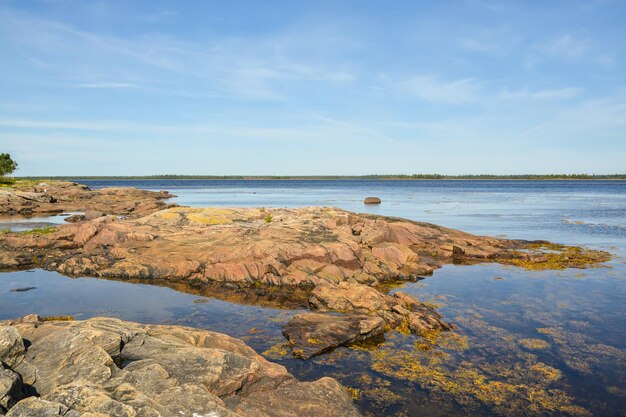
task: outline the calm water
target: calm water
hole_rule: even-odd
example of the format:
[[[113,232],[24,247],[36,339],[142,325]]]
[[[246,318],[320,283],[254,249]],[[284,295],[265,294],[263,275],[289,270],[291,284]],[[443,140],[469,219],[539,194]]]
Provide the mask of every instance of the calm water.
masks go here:
[[[626,416],[626,182],[608,181],[234,181],[81,181],[94,187],[130,185],[153,190],[166,189],[177,195],[176,203],[195,206],[229,206],[292,207],[312,205],[336,206],[349,210],[404,217],[462,229],[473,233],[581,244],[610,251],[616,255],[607,268],[539,272],[495,265],[447,266],[419,282],[406,284],[402,289],[421,299],[436,303],[446,319],[458,325],[457,332],[427,339],[391,333],[378,349],[343,348],[306,362],[284,357],[276,346],[284,342],[279,328],[297,311],[214,299],[211,294],[189,293],[185,290],[88,278],[73,279],[42,270],[0,274],[0,320],[36,312],[42,315],[72,315],[80,319],[104,314],[141,322],[185,324],[223,332],[242,338],[259,352],[288,367],[298,378],[311,379],[330,374],[352,389],[361,409],[374,415],[513,415],[571,415]],[[363,206],[362,201],[365,196],[380,196],[384,202],[379,206]],[[27,287],[37,287],[24,293],[11,290]]]

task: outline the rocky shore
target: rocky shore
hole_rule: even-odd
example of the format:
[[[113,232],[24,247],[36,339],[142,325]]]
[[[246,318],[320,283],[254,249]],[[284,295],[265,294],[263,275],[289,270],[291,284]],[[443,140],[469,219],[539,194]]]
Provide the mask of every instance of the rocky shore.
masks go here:
[[[175,196],[165,191],[155,192],[131,188],[109,188],[97,190],[92,190],[87,186],[71,182],[51,181],[42,182],[21,180],[12,185],[0,188],[0,215],[26,215],[95,211],[107,214],[133,216],[148,214],[174,205],[168,204],[162,201]]]
[[[526,242],[474,235],[430,224],[395,218],[354,213],[335,208],[315,207],[293,209],[209,208],[172,207],[161,201],[171,195],[165,192],[156,193],[132,189],[107,189],[95,191],[74,183],[33,184],[25,201],[24,189],[4,190],[0,204],[4,213],[19,212],[26,203],[30,210],[46,211],[54,206],[63,210],[100,210],[103,215],[40,231],[34,230],[20,233],[6,232],[0,234],[0,270],[41,268],[72,276],[89,276],[149,282],[182,282],[195,286],[221,286],[224,291],[263,291],[275,288],[304,294],[306,303],[313,310],[342,314],[302,317],[283,332],[292,344],[294,356],[307,358],[337,346],[376,336],[392,328],[419,334],[453,328],[433,308],[400,292],[388,296],[382,289],[386,283],[417,279],[448,263],[498,262],[532,268],[586,267],[608,260],[609,254],[540,242]],[[49,198],[56,202],[37,202]]]
[[[83,321],[60,320],[50,321],[34,315],[13,321],[0,321],[0,414],[10,417],[63,416],[67,417],[90,416],[140,417],[275,416],[360,416],[346,390],[333,378],[325,378],[308,382],[299,382],[281,366],[267,361],[239,340],[223,334],[178,326],[144,325],[108,318],[95,318]]]

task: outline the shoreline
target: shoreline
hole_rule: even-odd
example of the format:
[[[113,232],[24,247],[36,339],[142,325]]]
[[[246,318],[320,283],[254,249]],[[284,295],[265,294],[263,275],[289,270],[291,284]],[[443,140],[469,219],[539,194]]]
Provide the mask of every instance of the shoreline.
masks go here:
[[[527,178],[523,176],[496,176],[492,177],[470,176],[445,176],[441,178],[413,178],[409,176],[383,176],[379,177],[363,176],[250,176],[176,176],[105,176],[52,176],[44,177],[34,176],[14,177],[13,180],[36,180],[103,181],[109,180],[122,181],[152,181],[175,180],[193,181],[202,180],[277,181],[389,181],[626,181],[626,175],[617,175],[578,177],[571,177],[563,176],[553,177],[531,176]]]

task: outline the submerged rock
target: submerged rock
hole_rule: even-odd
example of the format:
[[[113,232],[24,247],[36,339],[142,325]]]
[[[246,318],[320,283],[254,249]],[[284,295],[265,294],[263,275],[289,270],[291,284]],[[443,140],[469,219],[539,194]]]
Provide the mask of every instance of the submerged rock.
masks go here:
[[[305,313],[294,316],[290,322],[283,327],[283,334],[288,340],[293,349],[294,355],[302,359],[308,359],[329,351],[337,347],[374,338],[384,333],[384,321],[379,317],[360,315],[334,315],[314,313]]]
[[[15,380],[40,396],[13,401],[0,389],[0,406],[7,410],[9,416],[84,416],[93,415],[178,417],[184,415],[255,416],[359,416],[345,389],[332,378],[324,378],[309,382],[299,382],[281,366],[267,361],[239,340],[218,333],[177,326],[143,325],[110,318],[95,318],[83,321],[64,321],[44,322],[35,317],[20,320],[0,322],[0,359],[14,377],[11,390],[15,391]],[[4,387],[4,376],[0,375],[0,387]],[[24,347],[21,339],[28,340],[28,348]]]
[[[31,286],[27,287],[24,287],[14,288],[9,291],[12,292],[25,292],[30,291],[36,289],[37,289],[37,287]]]

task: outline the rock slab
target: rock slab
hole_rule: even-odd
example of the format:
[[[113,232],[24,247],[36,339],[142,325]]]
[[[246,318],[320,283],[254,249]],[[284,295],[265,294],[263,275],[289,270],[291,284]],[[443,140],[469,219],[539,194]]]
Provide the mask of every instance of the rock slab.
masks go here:
[[[267,361],[239,340],[219,333],[177,326],[143,325],[110,318],[95,318],[83,321],[42,321],[35,315],[20,320],[0,322],[0,358],[3,370],[0,374],[0,413],[9,416],[76,416],[169,417],[214,415],[227,417],[244,416],[254,417],[315,415],[356,417],[360,415],[344,388],[331,377],[309,382],[299,382],[281,366]]]
[[[362,315],[334,315],[315,313],[303,313],[295,316],[283,328],[283,334],[292,346],[294,355],[302,359],[309,359],[329,351],[337,347],[356,342],[365,341],[383,335],[385,329],[384,320],[379,317]]]

